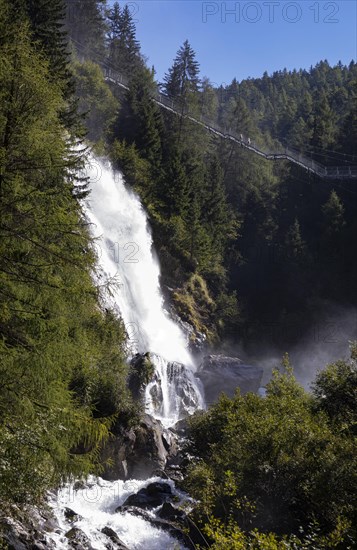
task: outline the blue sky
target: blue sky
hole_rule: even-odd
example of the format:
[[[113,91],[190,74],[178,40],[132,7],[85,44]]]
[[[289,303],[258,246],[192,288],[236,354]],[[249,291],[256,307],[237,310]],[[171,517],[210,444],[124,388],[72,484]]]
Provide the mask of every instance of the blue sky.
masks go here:
[[[127,3],[132,11],[143,53],[147,56],[149,66],[154,65],[160,81],[171,64],[178,49],[187,38],[195,51],[201,67],[201,76],[208,76],[212,82],[218,85],[231,82],[234,77],[238,79],[261,76],[265,70],[270,74],[275,70],[301,68],[308,69],[322,59],[326,59],[334,66],[340,59],[344,65],[357,58],[357,0],[328,1],[324,0],[258,0],[225,1],[177,0],[135,0]]]

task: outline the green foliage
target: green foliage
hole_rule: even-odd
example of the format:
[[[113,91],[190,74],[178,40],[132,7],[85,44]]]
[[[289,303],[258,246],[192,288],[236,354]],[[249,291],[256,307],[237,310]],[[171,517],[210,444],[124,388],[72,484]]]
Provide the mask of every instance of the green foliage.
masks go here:
[[[331,422],[339,425],[340,429],[346,429],[356,434],[357,424],[357,380],[356,343],[353,343],[351,358],[350,362],[340,361],[330,365],[324,370],[317,375],[313,388],[313,392],[316,399],[316,408],[327,413]]]
[[[136,38],[136,31],[130,10],[130,8],[127,4],[121,9],[116,1],[112,9],[108,12],[109,34],[108,32],[109,46],[109,62],[118,72],[127,75],[131,75],[136,69],[144,67],[140,55],[140,45]]]
[[[331,235],[335,235],[341,232],[341,230],[345,223],[343,218],[344,212],[344,208],[336,192],[333,190],[330,195],[329,200],[322,206],[322,210],[325,220],[325,226],[327,234]]]
[[[86,115],[85,120],[87,131],[87,138],[92,141],[98,141],[108,139],[119,109],[119,103],[110,90],[104,79],[103,73],[100,67],[91,61],[86,61],[83,63],[76,62],[71,65],[74,71],[76,86],[76,94],[79,100],[78,105],[79,113]]]
[[[199,65],[196,59],[196,54],[186,39],[184,43],[177,52],[173,65],[165,76],[164,81],[164,91],[169,96],[180,100],[184,106],[188,106],[198,91],[200,82],[199,77]]]
[[[213,320],[214,318],[215,304],[210,294],[205,281],[202,277],[197,274],[193,274],[183,286],[182,289],[178,289],[174,292],[172,297],[176,310],[183,320],[188,322],[199,332],[205,333],[209,341],[214,342],[217,338]]]
[[[105,40],[106,24],[104,14],[104,8],[107,0],[65,0],[66,8],[65,28],[76,50],[78,49],[82,56],[91,58],[95,61],[94,57],[99,56],[103,56],[105,52]]]
[[[256,528],[263,533],[273,532],[279,535],[296,536],[296,544],[288,547],[304,548],[304,541],[315,537],[316,547],[347,548],[355,536],[354,527],[356,480],[352,474],[355,464],[356,443],[352,431],[341,431],[341,425],[352,426],[356,419],[354,364],[341,362],[328,368],[317,377],[314,395],[308,395],[296,381],[285,358],[286,372],[274,371],[272,380],[268,384],[265,399],[249,393],[243,397],[238,393],[232,400],[224,396],[205,413],[196,413],[191,422],[191,439],[190,450],[198,459],[188,469],[187,487],[192,495],[199,500],[198,515],[215,548],[221,548],[226,536],[231,548],[250,547],[241,530],[246,533]],[[262,535],[273,545],[266,548],[283,548],[273,535]],[[321,547],[323,540],[331,542]],[[235,546],[242,541],[242,546]]]
[[[0,229],[2,237],[0,247],[0,385],[2,393],[0,408],[0,496],[2,501],[32,501],[40,497],[47,488],[72,475],[84,475],[98,466],[99,448],[108,435],[111,422],[130,406],[125,385],[126,371],[123,348],[125,335],[122,323],[109,312],[103,312],[98,305],[100,295],[92,280],[95,257],[77,197],[86,192],[82,181],[76,187],[72,175],[82,167],[83,153],[73,151],[71,145],[76,136],[68,133],[69,127],[61,115],[67,104],[61,73],[56,80],[46,53],[33,44],[30,26],[25,13],[21,22],[13,19],[10,3],[0,0],[0,19],[0,87],[1,91],[0,118]]]

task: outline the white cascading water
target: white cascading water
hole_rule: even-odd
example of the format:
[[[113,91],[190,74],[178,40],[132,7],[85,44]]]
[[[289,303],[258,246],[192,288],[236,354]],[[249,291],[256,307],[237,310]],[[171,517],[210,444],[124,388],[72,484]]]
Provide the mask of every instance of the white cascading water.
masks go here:
[[[148,387],[146,393],[146,408],[148,413],[159,419],[167,426],[173,425],[182,415],[181,401],[175,398],[176,393],[182,394],[182,386],[192,394],[192,403],[188,405],[187,412],[192,414],[193,408],[202,408],[203,403],[199,386],[193,375],[193,361],[186,347],[185,337],[182,331],[169,317],[163,307],[163,299],[160,288],[160,270],[158,262],[153,253],[152,237],[148,227],[147,216],[137,195],[127,188],[120,173],[114,174],[109,164],[98,161],[91,156],[88,168],[91,191],[84,208],[87,217],[92,225],[92,235],[97,238],[97,249],[103,278],[114,281],[111,298],[109,305],[118,308],[130,339],[131,352],[143,353],[150,351],[150,357],[155,366],[155,379]],[[163,405],[155,406],[151,393],[155,385]],[[182,363],[186,368],[180,370],[172,368],[172,362]]]
[[[198,408],[203,408],[203,400],[199,384],[193,375],[194,365],[186,346],[185,336],[181,330],[169,317],[163,307],[163,299],[159,284],[160,268],[153,252],[151,234],[148,227],[147,217],[138,197],[126,187],[120,173],[114,174],[108,162],[100,162],[91,155],[87,170],[91,192],[83,205],[84,212],[91,225],[92,235],[97,238],[97,246],[99,269],[99,285],[108,280],[114,282],[106,304],[118,310],[124,322],[129,337],[132,354],[150,352],[150,358],[155,367],[155,376],[146,389],[146,411],[157,418],[167,427],[172,425],[180,418]],[[70,548],[65,534],[73,525],[65,519],[64,512],[66,506],[76,512],[79,518],[74,525],[87,535],[94,550],[108,549],[108,539],[101,531],[103,527],[111,527],[130,550],[157,550],[184,549],[183,545],[163,531],[140,518],[128,513],[115,513],[115,509],[130,495],[158,478],[151,478],[145,481],[132,480],[111,482],[92,477],[83,489],[74,490],[73,484],[68,484],[49,500],[61,528],[50,537],[58,549]],[[179,500],[187,498],[176,490],[173,482],[169,481]]]
[[[154,477],[144,481],[134,480],[109,482],[100,478],[89,477],[86,484],[77,490],[73,484],[69,484],[62,488],[56,495],[52,495],[50,502],[60,527],[50,538],[56,549],[61,550],[68,550],[74,548],[68,544],[68,538],[64,535],[74,526],[65,518],[65,509],[73,510],[78,516],[74,524],[76,528],[81,530],[89,538],[91,550],[105,550],[118,548],[114,545],[110,546],[110,540],[101,530],[108,527],[114,531],[129,550],[185,550],[185,546],[164,531],[154,527],[147,521],[128,512],[121,513],[116,512],[116,508],[124,503],[127,497],[156,481],[162,481],[161,478]],[[165,480],[171,487],[179,503],[190,505],[190,499],[175,488],[173,481]],[[88,546],[74,546],[85,550]]]
[[[117,287],[113,294],[113,301],[118,308],[126,326],[134,351],[143,352],[150,351],[161,355],[170,361],[176,361],[192,366],[192,360],[186,348],[184,335],[176,324],[165,314],[159,282],[160,271],[158,263],[154,257],[152,247],[152,238],[148,227],[146,214],[138,197],[124,185],[122,176],[119,172],[114,175],[110,167],[91,158],[89,166],[91,193],[86,202],[85,212],[87,217],[92,223],[92,233],[98,240],[99,263],[106,277],[117,281]]]

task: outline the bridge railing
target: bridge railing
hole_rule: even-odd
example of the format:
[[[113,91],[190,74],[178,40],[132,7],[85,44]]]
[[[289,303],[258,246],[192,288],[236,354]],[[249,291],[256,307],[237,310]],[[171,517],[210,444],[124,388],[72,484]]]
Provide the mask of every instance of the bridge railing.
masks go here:
[[[227,139],[233,140],[256,153],[270,160],[285,159],[289,160],[303,167],[321,177],[334,178],[357,178],[357,166],[325,166],[318,162],[310,158],[305,156],[299,151],[293,148],[288,147],[278,152],[266,149],[262,150],[256,143],[252,142],[248,143],[246,135],[241,140],[241,135],[229,128],[223,127],[203,114],[198,114],[181,103],[157,90],[153,95],[152,99],[161,105],[169,109],[179,115],[189,118],[195,122],[202,125],[208,130],[216,133]],[[123,87],[129,89],[130,79],[119,73],[105,63],[99,63],[102,68],[105,77]]]

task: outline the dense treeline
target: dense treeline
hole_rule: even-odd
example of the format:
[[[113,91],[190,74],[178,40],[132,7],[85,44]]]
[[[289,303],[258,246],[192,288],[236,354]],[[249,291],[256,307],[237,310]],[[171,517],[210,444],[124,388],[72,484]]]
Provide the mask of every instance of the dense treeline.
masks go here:
[[[91,281],[96,259],[79,201],[86,193],[86,182],[75,177],[83,164],[83,146],[78,145],[84,130],[75,109],[74,82],[67,59],[65,36],[62,31],[64,4],[59,0],[41,2],[0,0],[0,297],[0,389],[0,499],[3,505],[9,502],[32,502],[66,476],[85,474],[96,467],[100,445],[108,434],[112,422],[131,405],[126,389],[125,332],[121,321],[109,311],[101,308],[102,293]]]

